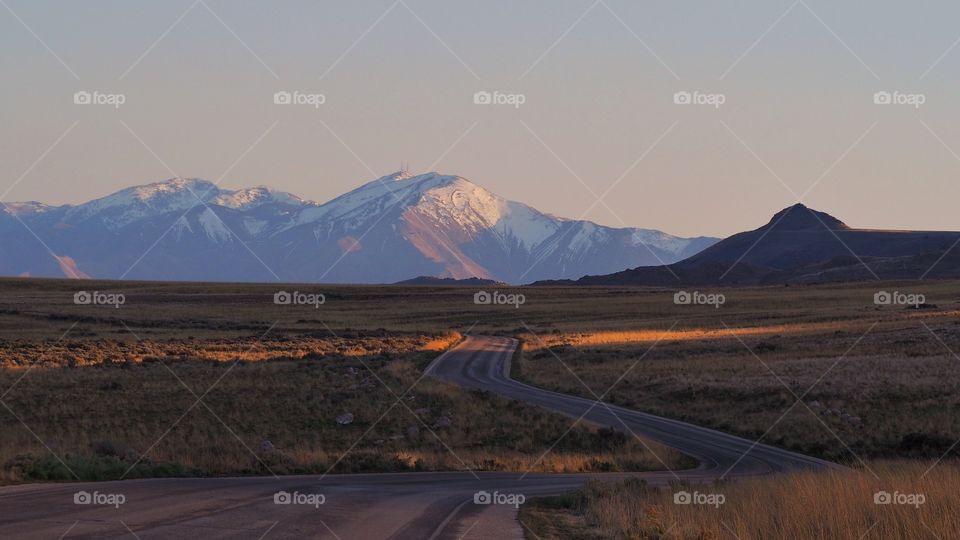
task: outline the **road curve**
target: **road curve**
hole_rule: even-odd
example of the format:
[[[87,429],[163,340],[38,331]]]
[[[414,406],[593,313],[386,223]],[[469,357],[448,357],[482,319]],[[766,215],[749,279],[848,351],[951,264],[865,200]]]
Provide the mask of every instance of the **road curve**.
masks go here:
[[[0,487],[0,538],[143,539],[195,538],[220,539],[300,539],[304,538],[375,539],[520,538],[523,534],[513,506],[474,504],[474,494],[481,491],[530,496],[553,494],[575,489],[590,477],[610,479],[640,476],[657,485],[677,480],[704,481],[725,475],[736,477],[802,469],[836,467],[830,463],[681,422],[531,387],[509,379],[510,360],[517,345],[516,339],[472,336],[436,359],[427,369],[428,375],[470,388],[478,388],[535,404],[574,417],[641,435],[676,448],[701,460],[701,466],[693,470],[626,474],[583,475],[462,472],[365,474],[227,478],[152,479],[86,483],[35,484]],[[323,494],[324,504],[275,504],[276,493]],[[125,499],[120,506],[74,503],[80,491],[102,496],[120,493]]]
[[[840,468],[836,464],[677,420],[668,419],[609,404],[541,389],[510,379],[510,363],[518,343],[517,339],[486,336],[469,336],[458,347],[437,358],[427,369],[428,374],[436,378],[470,388],[487,390],[511,398],[538,405],[563,414],[657,441],[696,458],[702,465],[696,469],[665,474],[669,477],[703,479],[726,477],[736,477],[811,469]]]

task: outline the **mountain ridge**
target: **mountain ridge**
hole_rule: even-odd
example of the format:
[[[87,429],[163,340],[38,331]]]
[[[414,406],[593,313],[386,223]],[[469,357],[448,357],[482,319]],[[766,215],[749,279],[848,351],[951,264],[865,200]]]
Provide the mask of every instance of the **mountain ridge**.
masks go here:
[[[536,285],[624,285],[674,287],[701,286],[745,286],[889,279],[960,278],[960,251],[954,249],[960,242],[960,232],[942,231],[895,231],[852,228],[837,218],[798,203],[776,213],[768,223],[756,229],[732,235],[683,260],[667,265],[639,267],[603,275],[591,275],[575,280],[543,280]]]
[[[559,218],[495,194],[462,177],[432,172],[416,175],[401,171],[377,178],[322,204],[264,186],[229,191],[201,178],[177,178],[126,188],[78,205],[51,206],[39,202],[3,203],[0,211],[0,274],[57,277],[67,275],[109,279],[332,282],[337,283],[393,283],[426,275],[454,279],[476,278],[515,283],[548,278],[568,278],[640,265],[677,261],[717,241],[709,237],[680,238],[656,230],[606,227],[588,221]],[[69,273],[63,262],[70,259]]]

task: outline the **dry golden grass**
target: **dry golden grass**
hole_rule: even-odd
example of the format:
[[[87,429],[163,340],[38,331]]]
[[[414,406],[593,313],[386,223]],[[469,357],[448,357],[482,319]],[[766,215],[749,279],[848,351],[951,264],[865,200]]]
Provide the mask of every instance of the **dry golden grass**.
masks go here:
[[[45,350],[14,346],[0,347],[0,363],[19,367],[0,369],[0,388],[9,389],[2,401],[10,409],[0,416],[0,482],[196,475],[402,471],[407,470],[509,470],[543,472],[569,472],[641,470],[673,468],[693,465],[690,460],[671,450],[652,444],[656,456],[637,440],[586,425],[569,432],[551,454],[542,454],[568,430],[571,420],[539,408],[421,378],[422,370],[440,351],[461,339],[457,333],[433,336],[325,338],[278,335],[263,339],[120,342],[65,340]],[[350,412],[354,419],[349,425],[337,424],[336,416]]]
[[[550,334],[541,339],[537,336],[526,334],[527,338],[535,342],[539,348],[560,345],[571,345],[580,347],[602,345],[619,345],[668,341],[710,340],[727,338],[774,335],[794,335],[850,329],[850,322],[843,323],[835,321],[828,322],[793,324],[785,324],[762,326],[712,329],[696,328],[673,330],[648,329],[624,331],[603,331],[586,333]]]
[[[283,471],[310,471],[330,466],[395,400],[364,367],[366,363],[399,394],[459,331],[519,336],[527,341],[528,353],[518,365],[529,383],[591,396],[555,357],[554,353],[599,395],[626,373],[607,396],[612,402],[757,438],[776,423],[763,441],[818,455],[855,462],[845,445],[861,456],[936,457],[960,436],[957,359],[947,349],[960,350],[958,282],[874,283],[722,290],[728,300],[721,308],[674,305],[673,291],[641,288],[523,288],[527,301],[520,309],[474,305],[472,288],[113,282],[0,279],[0,391],[25,376],[3,400],[37,432],[38,442],[9,411],[0,410],[0,458],[8,478],[16,476],[18,454],[47,455],[43,442],[62,455],[127,462],[152,444],[196,399],[176,380],[179,376],[198,395],[227,373],[204,400],[212,411],[197,405],[147,456],[152,467],[175,462],[208,473],[264,471],[261,461]],[[429,408],[428,426],[449,411],[452,425],[437,432],[468,463],[492,462],[491,467],[521,467],[541,453],[569,426],[569,420],[520,408],[515,404],[425,381],[415,389],[410,409]],[[449,455],[424,427],[414,438],[406,430],[420,422],[398,404],[335,470],[401,470],[407,467],[450,468]],[[574,431],[570,443],[537,465],[545,470],[624,468],[633,460],[630,448],[622,446],[597,465],[578,456],[606,455],[602,436]],[[919,291],[938,307],[920,311],[875,307],[871,300],[877,289]],[[119,308],[73,305],[73,293],[80,289],[124,292],[128,302]],[[325,293],[327,301],[321,308],[273,305],[273,293],[282,289]],[[357,418],[351,426],[338,426],[331,418],[349,408]],[[264,440],[275,446],[268,459],[257,456]],[[810,387],[801,405],[779,418]],[[874,321],[879,324],[844,356]],[[213,411],[231,427],[236,437],[212,415]],[[944,343],[940,343],[922,325],[927,324]]]
[[[927,538],[960,538],[960,467],[956,462],[939,464],[931,470],[933,462],[870,462],[869,470],[793,474],[741,480],[713,486],[677,486],[667,489],[650,488],[638,481],[615,483],[592,482],[578,495],[549,501],[534,502],[522,510],[521,516],[540,538],[699,539],[737,538],[743,540],[789,539],[830,540],[901,540]],[[674,493],[680,490],[723,494],[725,501],[719,506],[674,504]],[[921,494],[924,504],[875,504],[875,494],[881,492],[904,495]],[[552,523],[566,524],[565,530],[554,527]]]
[[[960,351],[960,319],[956,310],[942,301],[941,306],[922,310],[866,308],[860,316],[816,321],[770,324],[758,315],[752,322],[743,313],[737,326],[722,320],[720,328],[681,322],[685,328],[647,328],[625,331],[523,333],[525,351],[515,375],[532,384],[587,397],[605,394],[610,402],[659,415],[682,419],[821,457],[852,463],[869,458],[914,457],[935,459],[948,452],[960,435],[960,397],[955,390],[960,383],[956,351]],[[850,314],[857,311],[855,304],[838,306]]]
[[[0,342],[0,367],[11,368],[64,367],[95,366],[105,364],[196,360],[218,362],[249,362],[286,359],[295,360],[336,356],[361,358],[394,352],[437,352],[445,350],[462,339],[460,332],[451,332],[442,336],[405,336],[365,335],[360,339],[347,339],[330,336],[324,337],[301,337],[281,339],[250,337],[214,340],[166,341],[147,340],[137,341],[133,335],[123,341],[115,340],[80,340],[68,338],[52,344],[32,341]]]

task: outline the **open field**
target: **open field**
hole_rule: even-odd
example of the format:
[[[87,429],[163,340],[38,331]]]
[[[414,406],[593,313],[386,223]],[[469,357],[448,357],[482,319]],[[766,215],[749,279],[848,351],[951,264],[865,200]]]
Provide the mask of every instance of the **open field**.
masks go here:
[[[542,461],[536,460],[569,426],[571,421],[535,408],[418,379],[422,368],[461,331],[522,337],[526,349],[514,372],[528,382],[706,425],[785,447],[853,464],[875,457],[940,458],[960,436],[957,388],[960,362],[949,350],[960,350],[960,285],[953,282],[893,283],[722,290],[727,300],[720,308],[673,304],[673,291],[644,289],[522,288],[522,306],[476,305],[468,288],[126,283],[0,279],[0,374],[2,437],[0,456],[6,480],[71,477],[43,446],[76,459],[75,468],[92,478],[132,475],[464,469],[562,471],[655,468],[637,442],[594,429],[574,430]],[[930,306],[921,310],[873,305],[873,293],[882,289],[924,293]],[[74,294],[80,290],[124,293],[123,305],[75,305]],[[323,305],[274,305],[273,294],[281,290],[325,294]],[[334,419],[347,411],[356,417],[344,427]],[[673,453],[670,467],[688,463]]]
[[[0,338],[11,340],[26,338],[58,338],[75,320],[81,322],[70,334],[75,337],[112,338],[122,339],[129,335],[121,320],[142,337],[188,337],[225,339],[262,334],[275,322],[277,330],[328,336],[324,324],[344,335],[357,330],[379,330],[394,333],[444,333],[472,328],[475,333],[515,335],[532,329],[539,334],[666,329],[676,323],[675,329],[708,329],[789,324],[863,321],[889,310],[877,310],[872,297],[877,290],[918,291],[942,310],[960,310],[960,282],[860,283],[856,284],[738,289],[717,289],[727,296],[722,308],[673,304],[673,290],[641,288],[508,288],[500,291],[523,293],[526,302],[521,305],[475,305],[473,296],[477,289],[456,287],[343,286],[271,284],[223,284],[29,280],[0,278]],[[123,293],[127,302],[120,307],[75,305],[73,296],[79,290]],[[320,306],[274,305],[273,294],[281,290],[325,294],[326,302]]]
[[[853,470],[814,474],[808,473],[742,480],[711,486],[674,486],[670,489],[650,488],[640,481],[630,480],[619,483],[590,482],[583,490],[566,495],[532,500],[520,510],[520,519],[527,528],[528,538],[629,539],[685,539],[738,538],[744,540],[780,538],[849,540],[876,539],[960,538],[960,515],[956,511],[960,498],[956,488],[960,483],[960,468],[955,464],[895,461],[868,463],[870,472]],[[683,492],[691,494],[690,501],[698,500],[715,504],[678,504],[675,500],[684,501]]]
[[[7,368],[0,372],[5,414],[0,415],[2,479],[7,481],[93,479],[153,476],[320,473],[422,470],[506,470],[564,472],[647,470],[664,467],[639,441],[606,430],[583,426],[571,431],[549,456],[540,457],[571,425],[567,419],[531,406],[479,392],[468,392],[431,380],[419,380],[423,367],[460,336],[450,336],[326,338],[270,337],[208,342],[197,340],[97,342],[68,340],[37,350],[3,348]],[[675,452],[655,445],[657,456],[673,468],[693,464]],[[341,425],[337,418],[351,413],[351,422]]]
[[[713,309],[719,322],[712,328],[666,327],[649,330],[546,334],[527,333],[525,354],[518,371],[527,382],[564,392],[605,399],[624,406],[711,427],[819,457],[854,464],[861,459],[880,457],[914,457],[936,459],[956,450],[954,444],[960,437],[960,399],[955,390],[960,382],[960,320],[955,299],[936,300],[937,307],[919,310],[898,307],[862,308],[858,317],[806,320],[801,314],[794,323],[757,317],[750,325],[728,323],[722,309]]]

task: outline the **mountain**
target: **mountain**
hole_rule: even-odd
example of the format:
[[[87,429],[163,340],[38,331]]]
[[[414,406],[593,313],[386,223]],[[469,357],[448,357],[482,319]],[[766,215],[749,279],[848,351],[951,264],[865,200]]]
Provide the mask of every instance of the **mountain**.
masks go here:
[[[234,191],[222,189],[205,180],[180,178],[129,188],[80,205],[50,206],[38,202],[4,203],[0,208],[0,275],[47,277],[162,280],[324,282],[337,283],[392,283],[420,276],[460,279],[472,278],[517,283],[546,279],[564,279],[646,265],[677,262],[715,243],[716,238],[679,238],[654,230],[604,227],[588,221],[557,218],[520,203],[506,200],[461,177],[429,173],[416,176],[401,172],[376,179],[322,205],[264,186]]]
[[[831,215],[797,204],[779,212],[765,225],[757,229],[733,235],[680,262],[654,267],[636,268],[607,275],[587,276],[572,283],[587,285],[648,285],[652,286],[761,285],[883,279],[960,278],[960,248],[953,249],[960,241],[960,232],[938,232],[853,229]]]
[[[441,286],[446,287],[451,286],[462,287],[466,286],[473,287],[507,286],[507,284],[494,280],[477,278],[467,278],[463,279],[447,278],[441,278],[430,276],[419,276],[415,278],[398,282],[394,285],[411,285],[434,286]]]

